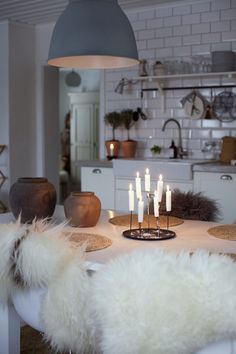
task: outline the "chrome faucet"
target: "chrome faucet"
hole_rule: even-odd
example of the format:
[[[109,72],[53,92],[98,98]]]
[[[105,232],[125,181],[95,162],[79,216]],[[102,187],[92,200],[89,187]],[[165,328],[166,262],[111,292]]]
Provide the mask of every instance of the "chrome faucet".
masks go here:
[[[171,118],[166,121],[165,122],[162,128],[163,133],[164,132],[166,127],[169,122],[173,122],[177,125],[179,134],[179,139],[177,149],[177,156],[175,157],[183,158],[184,155],[187,155],[187,151],[184,151],[182,145],[182,140],[181,127],[179,123],[176,119],[172,118]]]

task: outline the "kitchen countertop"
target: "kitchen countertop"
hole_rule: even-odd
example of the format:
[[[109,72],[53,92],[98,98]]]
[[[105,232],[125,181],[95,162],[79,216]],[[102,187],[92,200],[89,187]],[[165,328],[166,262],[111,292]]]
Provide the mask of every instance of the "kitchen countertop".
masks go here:
[[[202,172],[229,173],[236,173],[236,166],[235,166],[218,161],[214,161],[216,162],[198,163],[194,164],[193,167],[193,172]]]
[[[98,167],[111,168],[113,167],[112,162],[113,161],[109,161],[106,159],[102,159],[98,160],[99,159],[95,160],[88,160],[80,161],[76,162],[82,167]]]
[[[193,159],[192,162],[193,167],[192,168],[193,172],[207,172],[232,173],[236,173],[236,166],[234,166],[219,161],[203,160],[200,161],[196,160],[196,162]],[[77,163],[82,167],[98,167],[113,168],[113,164],[112,161],[108,161],[107,159],[98,159],[96,160],[92,160],[78,161]],[[133,162],[138,161],[150,161],[154,162],[156,160],[154,159],[138,158],[136,159],[130,159],[129,161]],[[168,160],[163,160],[163,162],[168,162]],[[185,159],[183,159],[182,162],[185,162]],[[173,164],[173,159],[172,162]],[[187,159],[186,162],[188,161]]]

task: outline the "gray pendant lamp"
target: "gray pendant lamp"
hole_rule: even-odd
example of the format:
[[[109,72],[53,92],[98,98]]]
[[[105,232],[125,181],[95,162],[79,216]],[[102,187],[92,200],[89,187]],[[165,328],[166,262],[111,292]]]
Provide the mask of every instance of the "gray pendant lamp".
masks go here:
[[[118,4],[116,0],[71,0],[66,8],[56,23],[52,36],[50,46],[48,64],[59,67],[82,68],[87,69],[110,68],[116,68],[129,67],[138,64],[138,56],[136,43],[133,31],[128,19]]]

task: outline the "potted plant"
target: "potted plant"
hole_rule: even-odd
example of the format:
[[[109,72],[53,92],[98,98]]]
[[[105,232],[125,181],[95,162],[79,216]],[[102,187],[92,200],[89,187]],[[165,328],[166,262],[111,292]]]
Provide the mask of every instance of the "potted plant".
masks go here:
[[[130,158],[135,157],[137,145],[137,141],[130,139],[130,130],[137,120],[134,113],[136,113],[131,109],[121,110],[122,125],[127,131],[127,140],[121,142],[122,156],[126,158]]]
[[[160,146],[156,145],[155,145],[151,147],[150,150],[151,151],[153,156],[156,157],[157,154],[158,156],[161,152],[162,148]]]
[[[112,139],[106,141],[105,144],[107,152],[107,156],[110,157],[117,157],[119,152],[119,148],[120,142],[115,137],[115,130],[122,125],[121,115],[119,112],[113,111],[108,113],[107,113],[104,118],[105,123],[106,125],[110,125],[112,128]],[[111,144],[113,144],[113,148],[111,151]]]

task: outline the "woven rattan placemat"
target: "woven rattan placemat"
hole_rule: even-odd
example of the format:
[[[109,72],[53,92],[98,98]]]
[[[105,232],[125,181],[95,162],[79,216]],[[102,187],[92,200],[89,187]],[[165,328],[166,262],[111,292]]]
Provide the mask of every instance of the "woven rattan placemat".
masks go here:
[[[108,247],[112,245],[112,240],[103,235],[86,233],[78,232],[71,232],[73,233],[66,232],[66,235],[69,236],[71,241],[79,244],[80,245],[86,244],[86,252],[89,252],[103,249]]]
[[[227,225],[222,225],[210,228],[209,230],[208,228],[208,233],[214,237],[226,240],[236,241],[236,224],[231,224]]]
[[[124,226],[129,227],[130,225],[130,215],[120,215],[122,216],[117,216],[110,219],[109,218],[109,222],[115,225],[120,226]],[[169,226],[176,226],[181,224],[185,221],[184,220],[170,215],[169,220]],[[160,227],[162,228],[166,228],[167,226],[167,216],[161,215],[159,219]],[[153,215],[150,215],[149,218],[150,227],[151,227],[155,228],[157,224],[156,219]],[[133,217],[132,225],[133,229],[138,227],[138,223],[137,214],[134,214]],[[149,216],[145,215],[144,220],[142,224],[142,227],[147,227],[148,225],[148,217]]]

